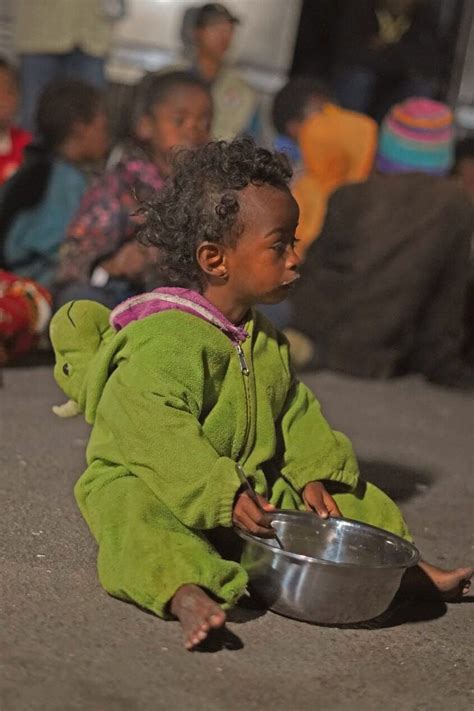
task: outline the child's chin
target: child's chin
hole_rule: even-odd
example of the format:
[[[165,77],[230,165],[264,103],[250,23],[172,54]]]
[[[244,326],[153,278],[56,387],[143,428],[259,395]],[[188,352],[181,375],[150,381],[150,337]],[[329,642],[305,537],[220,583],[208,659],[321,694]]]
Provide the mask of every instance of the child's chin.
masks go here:
[[[266,295],[262,296],[258,303],[266,305],[273,305],[282,302],[287,296],[289,292],[289,289],[285,287],[281,287],[276,291]]]

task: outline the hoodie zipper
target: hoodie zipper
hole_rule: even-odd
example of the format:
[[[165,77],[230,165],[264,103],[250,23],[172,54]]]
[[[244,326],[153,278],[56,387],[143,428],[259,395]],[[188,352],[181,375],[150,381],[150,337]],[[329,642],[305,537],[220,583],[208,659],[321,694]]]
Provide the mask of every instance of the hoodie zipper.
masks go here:
[[[251,385],[250,380],[250,370],[248,366],[247,360],[243,351],[242,347],[239,342],[235,347],[237,352],[241,372],[243,381],[245,399],[246,409],[246,424],[243,442],[237,461],[242,461],[245,457],[247,453],[248,444],[251,427],[252,414],[251,403],[251,398],[249,390]]]
[[[239,342],[236,346],[237,353],[238,355],[241,372],[244,376],[248,376],[250,373],[247,362],[245,356],[245,355],[241,346]]]

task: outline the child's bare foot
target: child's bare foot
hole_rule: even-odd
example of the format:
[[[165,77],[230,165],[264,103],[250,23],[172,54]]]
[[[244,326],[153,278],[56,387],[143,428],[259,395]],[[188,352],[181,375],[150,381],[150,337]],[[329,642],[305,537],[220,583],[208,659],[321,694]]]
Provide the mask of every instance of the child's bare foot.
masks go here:
[[[428,576],[443,598],[445,600],[455,599],[469,592],[471,585],[471,578],[473,574],[473,569],[469,567],[463,567],[450,570],[445,570],[434,566],[426,562],[422,561],[418,565],[424,573]]]
[[[428,597],[437,597],[447,601],[459,599],[470,591],[471,584],[471,578],[473,574],[473,569],[469,567],[463,567],[450,570],[445,570],[432,565],[422,560],[418,566],[407,570],[402,582],[402,590],[407,590]]]
[[[178,589],[171,602],[170,610],[179,620],[184,632],[185,646],[189,651],[200,644],[208,635],[211,630],[222,627],[225,623],[226,617],[225,613],[220,606],[207,595],[204,590],[193,584],[187,584]]]

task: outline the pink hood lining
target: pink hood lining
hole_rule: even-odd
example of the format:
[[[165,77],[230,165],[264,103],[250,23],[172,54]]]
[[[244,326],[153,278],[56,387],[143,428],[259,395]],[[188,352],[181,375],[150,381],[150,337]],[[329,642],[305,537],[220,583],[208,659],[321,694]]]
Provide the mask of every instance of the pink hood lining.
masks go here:
[[[237,326],[228,320],[219,310],[200,294],[196,291],[179,287],[162,287],[154,290],[128,299],[119,305],[110,314],[110,325],[117,331],[122,329],[130,323],[164,311],[177,310],[194,315],[212,324],[224,332],[232,342],[236,345],[246,340],[248,333],[242,326]]]

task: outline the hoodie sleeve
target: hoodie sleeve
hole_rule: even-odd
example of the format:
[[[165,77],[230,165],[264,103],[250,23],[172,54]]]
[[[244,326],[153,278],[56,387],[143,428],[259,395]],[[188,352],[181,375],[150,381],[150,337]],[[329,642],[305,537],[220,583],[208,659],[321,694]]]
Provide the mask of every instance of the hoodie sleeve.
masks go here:
[[[293,377],[282,413],[277,424],[281,455],[279,465],[282,476],[299,492],[311,481],[328,480],[346,485],[352,490],[356,487],[359,474],[357,461],[350,440],[343,434],[332,429],[322,414],[320,404],[308,387]],[[290,371],[287,342],[281,346],[282,357]]]
[[[190,528],[205,529],[232,525],[232,513],[235,497],[241,485],[233,461],[227,457],[220,456],[204,432],[199,420],[202,403],[197,395],[173,376],[174,368],[139,369],[135,366],[129,368],[121,366],[111,377],[102,395],[88,452],[89,465],[95,457],[106,459],[114,448],[118,448],[117,461],[122,463],[131,474],[141,479],[181,522]],[[202,368],[196,364],[196,378],[202,377]],[[179,361],[179,353],[174,358]]]

